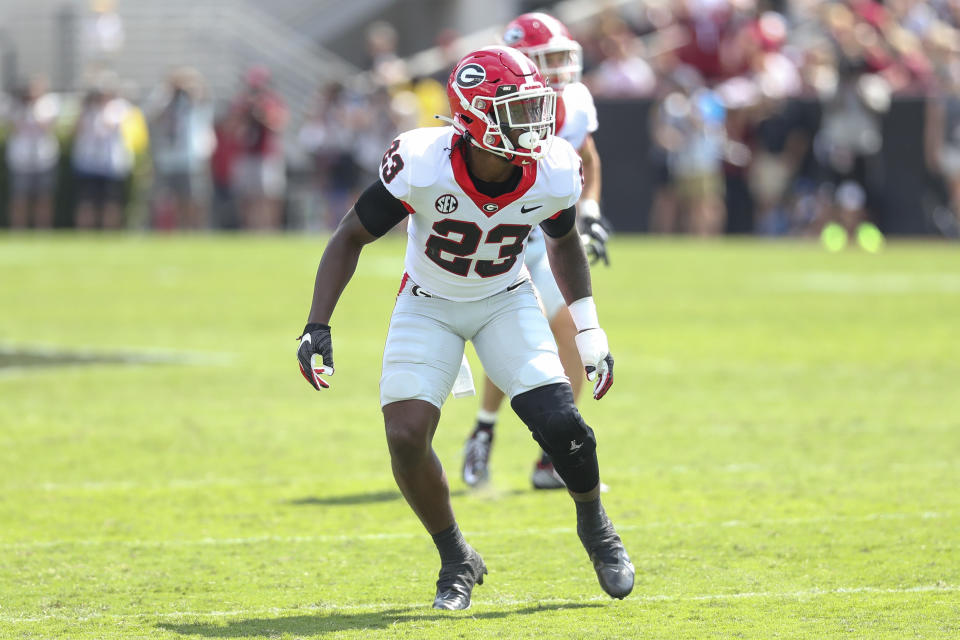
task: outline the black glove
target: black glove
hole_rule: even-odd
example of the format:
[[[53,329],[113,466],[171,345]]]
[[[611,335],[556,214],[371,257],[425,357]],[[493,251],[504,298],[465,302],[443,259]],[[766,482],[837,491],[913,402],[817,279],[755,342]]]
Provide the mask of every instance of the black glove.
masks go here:
[[[606,244],[612,230],[610,223],[601,215],[593,216],[581,214],[578,218],[578,230],[585,250],[592,266],[602,259],[605,266],[609,266],[610,262],[607,251]]]
[[[318,323],[309,323],[305,327],[303,332],[299,339],[300,343],[297,353],[300,370],[305,379],[317,390],[325,389],[330,387],[329,382],[319,377],[321,375],[334,375],[332,340],[329,325]],[[323,366],[318,367],[314,365],[314,359],[317,355],[321,356]]]

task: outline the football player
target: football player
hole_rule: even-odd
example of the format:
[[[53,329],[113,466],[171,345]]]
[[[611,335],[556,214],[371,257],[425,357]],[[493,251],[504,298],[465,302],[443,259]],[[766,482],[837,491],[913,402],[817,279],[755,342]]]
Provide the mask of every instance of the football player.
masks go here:
[[[570,142],[583,160],[584,186],[578,205],[578,224],[583,242],[593,264],[600,260],[609,265],[606,247],[609,229],[598,205],[601,183],[600,160],[591,134],[598,129],[596,109],[588,88],[580,82],[582,70],[582,50],[563,23],[545,13],[527,13],[518,17],[507,25],[502,36],[504,43],[523,52],[535,62],[548,83],[558,92],[556,124],[556,135]],[[582,382],[579,372],[580,362],[574,339],[577,331],[548,263],[542,234],[537,229],[530,235],[525,261],[556,340],[564,369],[571,382],[575,401],[579,398]],[[474,487],[484,484],[489,478],[489,459],[494,437],[494,428],[505,393],[486,377],[475,425],[465,445],[462,476],[467,485]],[[535,489],[561,489],[564,484],[547,453],[541,450],[531,478]]]
[[[440,609],[465,609],[470,605],[472,592],[487,571],[483,559],[463,538],[454,517],[446,475],[431,445],[442,407],[459,371],[466,340],[471,340],[489,376],[511,398],[511,405],[543,449],[548,452],[574,500],[578,535],[592,563],[602,589],[612,597],[623,598],[632,591],[635,570],[601,502],[595,435],[578,412],[547,321],[540,309],[522,258],[530,231],[538,225],[544,232],[548,259],[578,331],[576,342],[586,377],[595,383],[593,396],[600,400],[613,384],[613,362],[592,296],[588,260],[575,225],[575,206],[582,190],[581,160],[569,142],[554,138],[555,95],[529,57],[509,47],[488,47],[468,54],[455,66],[447,85],[453,126],[412,130],[400,135],[384,153],[379,180],[366,189],[329,240],[318,267],[311,310],[300,340],[298,359],[303,376],[317,390],[329,388],[334,366],[330,321],[338,300],[355,269],[363,246],[383,235],[402,220],[408,220],[405,266],[384,349],[380,397],[393,473],[401,492],[435,542],[441,562],[433,607]]]

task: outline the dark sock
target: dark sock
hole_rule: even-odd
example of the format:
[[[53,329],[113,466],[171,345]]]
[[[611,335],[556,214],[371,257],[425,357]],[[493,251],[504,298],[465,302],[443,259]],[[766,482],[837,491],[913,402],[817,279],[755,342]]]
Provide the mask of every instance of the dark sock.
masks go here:
[[[463,561],[468,557],[469,553],[470,547],[466,542],[457,524],[455,522],[452,526],[432,536],[434,542],[440,555],[442,565],[455,564]]]
[[[577,517],[578,529],[582,529],[585,531],[595,531],[603,527],[608,519],[599,497],[589,501],[575,501]]]
[[[494,422],[490,422],[479,420],[477,420],[476,425],[474,430],[474,434],[484,430],[489,436],[489,441],[492,442],[494,434]]]

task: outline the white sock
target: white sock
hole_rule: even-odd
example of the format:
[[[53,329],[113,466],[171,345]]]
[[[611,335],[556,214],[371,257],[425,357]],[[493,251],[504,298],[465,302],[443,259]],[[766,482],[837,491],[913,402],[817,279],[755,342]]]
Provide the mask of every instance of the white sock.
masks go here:
[[[477,417],[477,421],[491,424],[495,424],[497,420],[498,414],[497,412],[493,412],[487,411],[482,408],[478,410]]]

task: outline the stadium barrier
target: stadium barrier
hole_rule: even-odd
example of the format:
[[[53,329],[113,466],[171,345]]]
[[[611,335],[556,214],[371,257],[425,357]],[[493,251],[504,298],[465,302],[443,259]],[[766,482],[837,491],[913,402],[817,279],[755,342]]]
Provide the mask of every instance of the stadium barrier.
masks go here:
[[[868,198],[876,223],[885,233],[897,235],[923,235],[938,233],[932,222],[932,209],[942,201],[941,187],[926,168],[924,160],[924,99],[920,97],[900,97],[893,100],[891,107],[882,120],[883,147],[868,165]],[[658,162],[650,128],[651,100],[623,99],[597,99],[596,104],[601,125],[595,136],[603,165],[603,210],[617,231],[648,232],[651,204],[663,172],[662,162]],[[728,232],[751,232],[752,226],[743,212],[731,211],[728,215]]]

